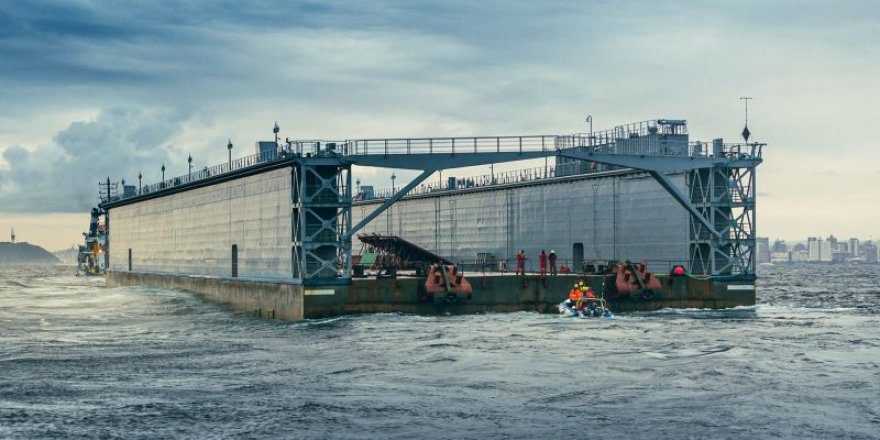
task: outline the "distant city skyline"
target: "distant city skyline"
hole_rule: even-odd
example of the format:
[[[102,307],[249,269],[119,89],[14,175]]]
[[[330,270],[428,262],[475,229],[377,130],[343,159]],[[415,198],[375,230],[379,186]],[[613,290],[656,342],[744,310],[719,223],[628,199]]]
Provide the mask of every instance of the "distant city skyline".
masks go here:
[[[804,240],[785,241],[768,237],[758,237],[755,254],[757,263],[780,262],[812,262],[835,263],[861,262],[873,264],[880,262],[880,244],[872,240],[863,240],[857,237],[842,239],[832,234],[824,236],[816,236],[808,237]]]

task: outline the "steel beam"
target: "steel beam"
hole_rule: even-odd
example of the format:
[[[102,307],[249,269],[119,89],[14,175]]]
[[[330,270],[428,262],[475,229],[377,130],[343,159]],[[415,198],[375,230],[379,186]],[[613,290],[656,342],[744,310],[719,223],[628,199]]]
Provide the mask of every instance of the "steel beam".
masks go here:
[[[556,156],[560,150],[551,149],[540,151],[506,152],[491,152],[433,153],[392,154],[385,155],[381,154],[356,154],[345,157],[353,164],[360,166],[378,167],[417,170],[427,170],[430,164],[436,164],[442,161],[442,166],[431,167],[432,171],[439,169],[446,169],[475,166]]]
[[[711,222],[696,209],[685,194],[680,191],[671,180],[670,180],[663,174],[659,172],[651,170],[646,170],[669,194],[695,218],[700,221],[715,238],[719,240],[721,239],[721,235],[714,227]]]
[[[609,153],[600,153],[567,149],[558,151],[558,156],[578,160],[587,161],[622,167],[665,173],[676,171],[685,171],[702,168],[710,168],[717,165],[725,165],[731,167],[753,167],[760,163],[762,159],[733,159],[725,157],[705,157],[669,155],[637,155]]]
[[[434,168],[424,170],[424,171],[418,176],[408,184],[402,188],[389,198],[381,205],[355,225],[345,234],[344,239],[350,242],[352,236],[401,198],[416,186],[425,180],[437,170]]]

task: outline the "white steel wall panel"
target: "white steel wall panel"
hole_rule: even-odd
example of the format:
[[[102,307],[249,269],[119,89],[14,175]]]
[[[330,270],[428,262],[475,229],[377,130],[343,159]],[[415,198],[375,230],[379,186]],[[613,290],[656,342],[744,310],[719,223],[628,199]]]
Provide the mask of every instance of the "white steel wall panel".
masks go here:
[[[404,199],[367,225],[360,233],[395,234],[446,257],[465,262],[474,262],[477,253],[488,252],[497,258],[511,261],[518,249],[524,249],[529,259],[528,267],[537,267],[537,256],[541,250],[555,250],[561,262],[573,260],[573,243],[584,243],[584,259],[647,260],[658,271],[672,263],[686,263],[688,258],[688,213],[652,178],[643,172],[615,176],[587,176],[571,179],[555,179],[518,186],[492,189],[473,189],[428,197]],[[377,201],[358,204],[351,212],[355,223],[367,215],[381,203]],[[674,174],[669,178],[685,192],[685,174]],[[357,254],[361,244],[355,239],[353,249]]]
[[[289,168],[283,168],[141,202],[112,208],[110,212],[110,266],[112,270],[124,271],[128,269],[128,249],[132,249],[132,271],[159,272],[227,276],[231,276],[231,246],[238,245],[239,277],[291,278],[291,204],[290,197],[291,172]]]

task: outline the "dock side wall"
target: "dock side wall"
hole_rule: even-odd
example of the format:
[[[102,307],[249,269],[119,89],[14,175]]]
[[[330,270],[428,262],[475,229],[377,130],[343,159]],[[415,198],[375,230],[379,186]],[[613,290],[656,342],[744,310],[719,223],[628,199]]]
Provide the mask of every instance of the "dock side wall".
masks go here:
[[[372,278],[356,279],[348,286],[329,286],[313,287],[261,280],[247,280],[205,276],[133,273],[108,271],[107,287],[132,286],[149,286],[158,288],[187,290],[201,295],[210,301],[265,318],[289,321],[339,316],[352,313],[412,313],[416,314],[459,313],[478,313],[532,311],[543,313],[555,313],[557,305],[567,297],[567,292],[577,280],[584,279],[596,292],[602,292],[603,276],[580,277],[573,275],[550,277],[543,280],[537,276],[483,275],[477,274],[467,275],[474,291],[471,299],[460,303],[439,305],[426,299],[420,285],[425,281],[419,278],[376,279]],[[609,300],[609,307],[617,313],[675,308],[721,309],[755,304],[754,282],[727,283],[683,277],[672,278],[660,276],[663,288],[650,299],[624,298]]]
[[[473,262],[479,253],[489,253],[497,260],[506,260],[511,271],[515,253],[524,248],[527,258],[527,269],[533,271],[538,269],[538,255],[541,250],[556,250],[560,264],[572,264],[577,246],[582,250],[584,259],[648,261],[651,268],[657,272],[667,272],[672,264],[688,264],[689,214],[652,178],[645,173],[632,172],[612,175],[592,175],[542,180],[500,187],[475,188],[402,199],[365,226],[361,233],[395,234],[438,254],[460,262]],[[383,200],[356,203],[352,212],[354,223],[370,214]],[[670,178],[682,191],[686,191],[685,174],[672,174]],[[353,244],[355,254],[361,248],[356,239]]]
[[[233,244],[237,250],[237,275],[241,277],[292,278],[291,247],[292,228],[291,221],[291,169],[287,167],[130,204],[111,208],[110,269],[117,272],[129,271],[134,272],[227,276],[232,276]],[[129,269],[129,252],[132,257]]]
[[[299,285],[273,282],[234,279],[205,276],[137,273],[127,272],[117,272],[110,270],[106,276],[107,287],[135,286],[147,286],[166,289],[180,289],[200,294],[210,301],[228,306],[235,310],[252,313],[265,318],[295,321],[308,317],[304,311],[305,299],[303,286]],[[339,302],[344,297],[340,293]]]
[[[603,292],[603,276],[598,275],[588,276],[564,275],[543,279],[533,275],[523,277],[513,276],[471,274],[466,276],[473,288],[472,298],[468,301],[439,308],[434,303],[421,300],[419,285],[425,280],[413,278],[383,279],[355,279],[351,287],[345,309],[346,313],[382,313],[395,312],[429,314],[444,311],[463,313],[534,311],[544,313],[556,313],[558,304],[567,298],[567,293],[574,283],[583,278],[596,292]],[[671,277],[660,275],[663,288],[648,299],[626,297],[608,300],[609,306],[614,312],[650,311],[668,308],[722,309],[755,304],[754,282],[738,282],[728,283],[682,277]]]

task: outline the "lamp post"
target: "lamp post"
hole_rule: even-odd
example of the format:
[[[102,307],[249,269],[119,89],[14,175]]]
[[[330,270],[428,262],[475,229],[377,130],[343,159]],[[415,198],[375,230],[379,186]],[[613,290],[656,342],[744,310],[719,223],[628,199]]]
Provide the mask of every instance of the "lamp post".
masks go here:
[[[596,184],[592,184],[593,194],[593,198],[592,202],[593,208],[593,221],[592,219],[593,234],[591,240],[593,243],[594,251],[594,255],[597,259],[599,256],[597,248],[597,195],[599,186]]]
[[[231,170],[231,153],[233,148],[233,144],[229,138],[227,146],[228,152],[228,166],[230,172]]]
[[[139,182],[138,189],[138,193],[141,194],[142,192],[142,174],[143,173],[139,172],[138,177]]]
[[[192,162],[193,159],[192,158],[191,153],[188,158],[188,180],[191,180]]]
[[[390,235],[393,231],[394,222],[393,215],[393,207],[389,207],[388,212],[387,221],[387,225],[386,229]],[[395,183],[396,175],[393,173],[391,177],[392,183],[392,192],[389,198],[394,196],[395,192]]]
[[[589,132],[590,134],[589,139],[589,143],[591,147],[593,143],[593,120],[592,115],[588,115],[585,121],[589,123]]]
[[[166,168],[164,164],[163,164],[161,168],[162,176],[163,185],[164,187],[165,176],[165,172]]]

